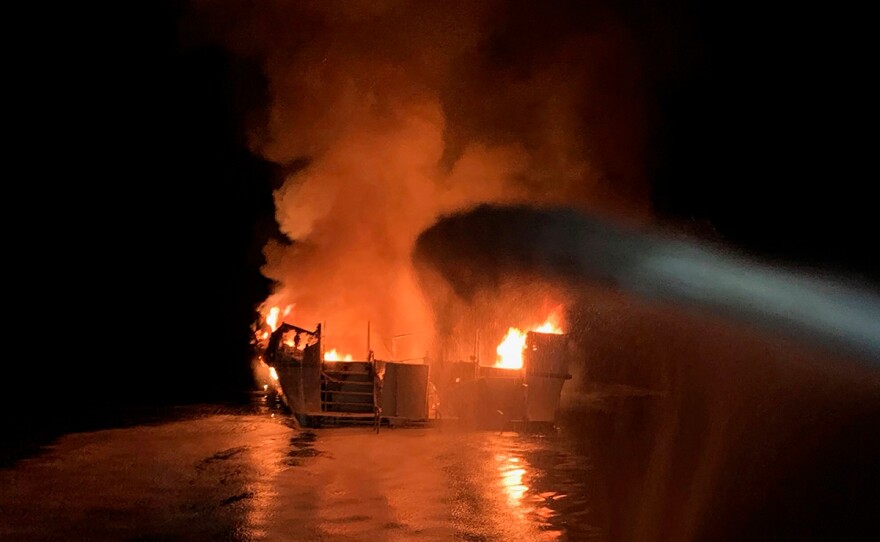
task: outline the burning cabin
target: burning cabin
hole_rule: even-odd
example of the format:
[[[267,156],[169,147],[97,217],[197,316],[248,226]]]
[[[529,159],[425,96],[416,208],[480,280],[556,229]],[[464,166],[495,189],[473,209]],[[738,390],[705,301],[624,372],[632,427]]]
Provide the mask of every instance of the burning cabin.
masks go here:
[[[570,349],[568,336],[563,334],[528,331],[525,335],[521,366],[481,366],[477,360],[449,364],[440,368],[441,379],[439,412],[442,417],[456,418],[469,425],[480,428],[503,429],[508,428],[551,428],[555,426],[563,385],[571,376],[568,372]]]

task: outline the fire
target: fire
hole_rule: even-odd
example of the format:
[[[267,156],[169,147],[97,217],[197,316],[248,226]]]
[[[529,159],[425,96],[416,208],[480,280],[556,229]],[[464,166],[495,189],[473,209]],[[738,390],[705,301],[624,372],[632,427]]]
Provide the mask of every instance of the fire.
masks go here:
[[[265,319],[267,324],[269,325],[273,332],[276,330],[279,324],[279,320],[280,308],[276,306],[272,306],[269,310],[268,314]]]
[[[541,333],[554,334],[561,334],[563,333],[562,329],[548,320],[548,321],[541,325],[531,330],[537,332]]]
[[[290,335],[285,338],[283,344],[289,347],[294,348],[294,347],[300,351],[304,350],[307,345],[307,340],[300,338],[298,343],[294,335]]]
[[[272,379],[277,381],[279,378],[275,368],[270,366],[269,368],[269,372]]]
[[[265,316],[265,321],[270,327],[273,332],[278,328],[284,317],[288,316],[293,308],[293,304],[288,304],[282,312],[279,306],[273,306],[269,308],[268,312]]]
[[[526,333],[514,327],[510,327],[506,335],[496,349],[498,357],[494,367],[516,369],[523,367],[523,351],[525,347]]]
[[[350,354],[342,355],[337,352],[336,349],[333,349],[324,353],[324,361],[353,361],[353,356]]]
[[[496,349],[498,358],[494,366],[500,368],[515,369],[519,369],[523,367],[523,351],[525,347],[526,337],[528,331],[533,331],[543,333],[560,334],[564,333],[559,325],[559,316],[555,312],[542,324],[535,326],[528,330],[524,331],[514,327],[510,327],[507,333]]]

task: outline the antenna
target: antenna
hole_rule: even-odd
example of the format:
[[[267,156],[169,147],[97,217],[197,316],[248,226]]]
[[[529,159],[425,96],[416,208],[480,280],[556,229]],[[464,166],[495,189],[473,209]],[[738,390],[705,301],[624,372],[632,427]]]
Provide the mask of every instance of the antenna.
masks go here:
[[[478,328],[475,333],[474,355],[474,359],[479,366],[480,358],[480,331]]]
[[[479,378],[480,356],[480,350],[479,346],[480,340],[480,331],[478,328],[475,333],[474,356],[474,378]]]

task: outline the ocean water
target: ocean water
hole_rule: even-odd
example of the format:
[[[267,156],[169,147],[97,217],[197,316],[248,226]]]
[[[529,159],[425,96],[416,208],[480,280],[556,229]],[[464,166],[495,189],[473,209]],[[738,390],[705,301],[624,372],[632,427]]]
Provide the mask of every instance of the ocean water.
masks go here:
[[[877,436],[864,432],[878,417],[864,402],[875,395],[849,393],[861,410],[845,416],[839,408],[824,426],[812,408],[757,410],[786,422],[796,411],[806,416],[805,431],[781,431],[774,421],[718,416],[715,407],[687,395],[623,386],[594,386],[566,394],[558,431],[537,434],[465,430],[451,423],[420,428],[382,428],[378,434],[367,427],[301,429],[276,404],[261,397],[243,405],[196,405],[167,410],[149,420],[122,427],[64,434],[42,449],[0,470],[0,540],[156,541],[161,540],[298,541],[740,540],[871,539],[865,530],[874,528],[872,499],[878,494],[868,469],[876,460]],[[740,407],[724,398],[721,409]]]
[[[557,434],[523,435],[510,432],[460,431],[451,426],[383,429],[377,434],[367,427],[300,430],[281,409],[260,403],[238,407],[204,405],[180,408],[168,419],[134,426],[64,435],[35,456],[21,460],[0,472],[0,540],[562,540],[601,539],[601,533],[591,519],[588,484],[590,463]]]

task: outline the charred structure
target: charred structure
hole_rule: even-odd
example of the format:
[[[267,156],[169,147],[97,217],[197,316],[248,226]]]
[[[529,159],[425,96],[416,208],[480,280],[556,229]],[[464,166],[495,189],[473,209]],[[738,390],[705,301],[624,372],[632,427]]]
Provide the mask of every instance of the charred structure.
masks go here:
[[[359,424],[372,425],[377,432],[380,426],[422,425],[433,420],[460,421],[463,426],[484,429],[551,429],[555,427],[557,412],[564,382],[572,377],[568,373],[570,345],[567,335],[530,331],[526,333],[521,367],[481,366],[478,360],[447,363],[440,360],[418,364],[379,360],[370,351],[365,360],[334,360],[324,348],[320,323],[314,331],[282,322],[268,337],[262,359],[271,369],[276,388],[285,405],[301,426],[310,427]]]
[[[428,366],[390,362],[376,359],[370,350],[366,360],[339,361],[327,359],[322,339],[322,329],[320,324],[312,331],[283,322],[270,336],[263,355],[264,361],[273,369],[282,399],[301,426],[308,427],[345,424],[372,424],[377,431],[382,423],[393,425],[425,422],[429,419]]]
[[[568,372],[570,351],[568,335],[530,331],[526,335],[522,368],[511,368],[492,366],[481,366],[478,360],[452,363],[441,367],[439,372],[443,375],[439,392],[441,399],[439,410],[441,416],[455,418],[470,426],[487,429],[553,429],[555,425],[563,384],[572,377]]]

